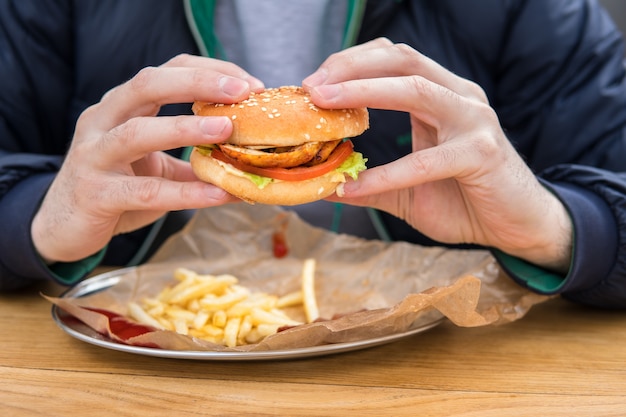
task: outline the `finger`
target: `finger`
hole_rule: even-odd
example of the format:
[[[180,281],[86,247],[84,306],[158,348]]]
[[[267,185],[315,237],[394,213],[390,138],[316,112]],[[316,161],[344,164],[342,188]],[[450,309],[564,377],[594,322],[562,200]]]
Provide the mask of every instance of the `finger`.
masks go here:
[[[162,152],[155,152],[147,155],[131,165],[135,176],[151,176],[160,177],[174,181],[180,182],[191,181],[197,181],[198,179],[194,173],[189,162],[177,158]]]
[[[458,124],[458,120],[469,120],[477,116],[476,112],[489,113],[490,109],[485,105],[480,105],[420,76],[406,76],[348,81],[340,84],[322,85],[311,89],[311,100],[317,105],[324,108],[340,108],[363,107],[409,112],[423,122],[438,129],[443,125],[447,125],[451,122]]]
[[[202,66],[172,66],[150,67],[142,69],[131,79],[125,83],[112,89],[104,95],[101,101],[88,109],[81,115],[81,119],[87,119],[89,125],[105,131],[133,117],[144,116],[155,116],[162,105],[174,103],[190,103],[197,100],[230,103],[241,101],[248,97],[253,88],[258,88],[259,81],[251,84],[249,76],[244,80],[228,73],[241,73],[234,70],[232,66],[222,64],[211,66],[206,64]],[[226,73],[220,71],[226,68]]]
[[[140,117],[134,118],[120,125],[98,138],[97,151],[94,151],[94,146],[85,146],[81,151],[78,145],[74,147],[74,152],[83,152],[82,160],[91,160],[93,165],[107,167],[117,163],[131,163],[151,152],[174,149],[185,147],[222,142],[232,134],[232,123],[228,117],[172,116],[170,117]]]
[[[339,194],[347,198],[355,198],[382,194],[390,191],[410,188],[430,182],[453,178],[468,181],[471,176],[479,172],[485,161],[485,155],[476,146],[477,141],[466,140],[455,142],[451,142],[410,154],[388,164],[368,169],[360,174],[358,181],[350,181],[345,183]]]
[[[355,79],[379,78],[418,75],[468,98],[473,98],[485,103],[487,99],[483,90],[476,84],[449,71],[434,61],[405,44],[392,44],[386,40],[378,40],[359,48],[351,48],[331,56],[321,65],[317,72],[306,78],[303,83],[307,91],[322,84],[333,84]]]
[[[195,67],[212,69],[225,75],[227,75],[247,81],[253,90],[258,91],[264,89],[264,85],[262,81],[250,74],[242,68],[232,62],[199,56],[186,54],[181,54],[164,63],[161,67],[187,67],[191,68]]]
[[[307,91],[311,88],[329,82],[337,82],[344,81],[352,78],[344,78],[346,79],[337,78],[337,74],[342,73],[339,71],[331,71],[334,67],[351,66],[352,57],[358,57],[366,51],[386,47],[393,45],[391,41],[386,38],[378,38],[373,40],[357,45],[330,55],[320,66],[315,72],[304,79],[302,85]],[[381,63],[376,62],[373,64],[377,65]],[[331,72],[332,76],[329,80],[329,77]],[[352,77],[355,78],[362,78],[360,77]]]
[[[193,209],[216,206],[239,200],[221,189],[211,184],[200,181],[180,182],[172,181],[164,178],[124,176],[104,184],[98,192],[99,197],[106,196],[106,198],[101,198],[102,210],[111,213],[119,213],[122,207],[124,212],[131,211],[154,211],[152,212]]]
[[[89,125],[103,131],[108,130],[134,117],[156,115],[161,107],[166,104],[192,102],[197,100],[229,103],[243,100],[249,96],[250,86],[246,81],[219,73],[209,69],[189,68],[145,68],[131,80],[122,85],[110,90],[100,102],[89,108],[82,114],[80,119],[89,119]]]

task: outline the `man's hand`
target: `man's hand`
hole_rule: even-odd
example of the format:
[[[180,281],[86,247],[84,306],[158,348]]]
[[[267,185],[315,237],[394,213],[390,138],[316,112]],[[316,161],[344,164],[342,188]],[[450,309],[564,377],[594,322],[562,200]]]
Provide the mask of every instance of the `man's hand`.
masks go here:
[[[198,100],[231,103],[247,98],[250,91],[263,89],[263,84],[233,64],[208,58],[181,55],[158,67],[144,69],[127,82],[107,92],[100,102],[85,110],[78,120],[73,140],[63,165],[44,199],[31,227],[31,234],[36,248],[44,259],[50,262],[79,260],[101,250],[114,235],[135,230],[154,221],[168,211],[215,206],[236,200],[221,189],[197,180],[188,163],[172,157],[161,151],[183,147],[225,141],[233,129],[229,119],[191,116],[155,117],[162,105],[173,103],[188,103]]]
[[[332,55],[303,84],[310,92],[316,105],[332,108],[367,106],[371,108],[404,111],[411,115],[413,152],[391,163],[364,171],[357,181],[344,184],[344,198],[332,197],[336,201],[381,209],[402,218],[419,231],[436,240],[447,243],[472,243],[496,248],[541,266],[563,272],[568,270],[571,255],[572,227],[568,214],[561,202],[542,186],[505,136],[495,112],[489,105],[484,91],[476,84],[453,74],[406,45],[393,44],[385,39],[379,39]]]

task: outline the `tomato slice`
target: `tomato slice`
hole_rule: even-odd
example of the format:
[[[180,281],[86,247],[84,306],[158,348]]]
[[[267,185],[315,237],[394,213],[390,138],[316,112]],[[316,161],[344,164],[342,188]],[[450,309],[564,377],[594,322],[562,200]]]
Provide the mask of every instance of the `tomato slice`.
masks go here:
[[[339,167],[353,152],[353,145],[350,140],[346,140],[339,145],[329,156],[327,160],[319,164],[309,167],[302,166],[291,168],[267,168],[257,167],[242,163],[227,156],[217,148],[211,149],[211,156],[222,162],[230,164],[240,170],[248,173],[286,181],[301,181],[317,177],[325,174]]]

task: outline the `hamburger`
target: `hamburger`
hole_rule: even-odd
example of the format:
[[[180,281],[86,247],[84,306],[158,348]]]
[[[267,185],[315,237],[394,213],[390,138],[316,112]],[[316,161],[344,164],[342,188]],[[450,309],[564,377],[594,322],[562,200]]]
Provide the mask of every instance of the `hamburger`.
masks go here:
[[[285,86],[251,94],[247,100],[233,104],[195,102],[192,107],[194,114],[205,116],[228,116],[233,122],[233,132],[227,142],[194,147],[190,157],[190,162],[195,175],[200,179],[218,186],[233,195],[250,203],[285,205],[296,205],[320,200],[334,193],[338,185],[346,181],[346,175],[356,179],[359,173],[367,168],[362,154],[354,151],[350,138],[360,135],[370,126],[367,108],[339,109],[322,109],[312,103],[308,94],[301,87]]]

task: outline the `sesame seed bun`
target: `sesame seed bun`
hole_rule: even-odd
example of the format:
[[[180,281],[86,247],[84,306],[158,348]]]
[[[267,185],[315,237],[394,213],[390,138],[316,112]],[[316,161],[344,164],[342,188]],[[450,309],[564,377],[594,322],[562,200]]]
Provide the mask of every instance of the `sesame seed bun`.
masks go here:
[[[336,170],[336,165],[329,171],[331,164],[340,164],[352,153],[352,143],[337,144],[343,139],[360,135],[370,126],[367,108],[343,109],[322,109],[312,103],[308,94],[300,87],[289,86],[270,89],[257,93],[252,93],[247,100],[234,104],[195,102],[192,109],[196,115],[229,117],[233,125],[233,133],[227,142],[235,148],[237,154],[257,153],[248,158],[248,166],[219,155],[228,151],[222,143],[220,151],[215,147],[193,151],[190,158],[192,169],[199,179],[213,184],[249,203],[288,205],[304,204],[322,199],[334,193],[338,185],[346,180],[344,174]],[[308,144],[311,142],[323,142],[332,149],[314,165],[307,159],[305,165],[293,166],[304,163],[299,160],[290,166],[284,165],[289,173],[288,179],[276,176],[266,170],[259,175],[250,164],[257,163],[259,158],[274,158],[277,154],[280,158],[301,152],[300,148],[313,146],[319,149],[320,144]],[[274,179],[261,188],[251,180],[247,172]],[[291,176],[298,169],[297,180]],[[323,167],[326,160],[334,162]],[[257,148],[281,148],[261,150]],[[286,146],[293,151],[286,151]],[[308,158],[313,158],[313,152]]]
[[[310,101],[310,96],[301,87],[288,86],[268,89],[260,93],[252,93],[248,99],[236,104],[194,102],[192,109],[196,115],[209,116],[226,116],[232,119],[233,131],[228,143],[241,146],[293,146],[312,141],[320,142],[352,137],[359,135],[369,127],[368,113],[366,108],[343,109],[323,109],[316,106]]]

